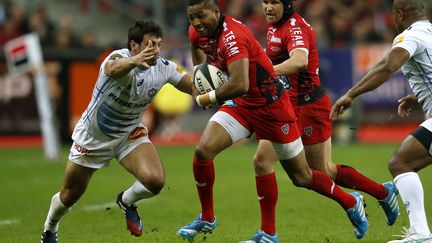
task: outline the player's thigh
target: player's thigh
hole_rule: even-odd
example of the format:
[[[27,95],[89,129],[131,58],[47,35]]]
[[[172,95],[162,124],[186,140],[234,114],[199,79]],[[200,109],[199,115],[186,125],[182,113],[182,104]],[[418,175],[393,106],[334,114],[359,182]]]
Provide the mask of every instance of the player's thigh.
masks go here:
[[[229,108],[225,106],[224,111],[219,111],[214,114],[210,119],[206,127],[203,132],[199,141],[196,146],[195,151],[195,155],[199,157],[199,159],[209,159],[214,157],[220,152],[234,143],[243,139],[250,136],[251,132],[242,123],[240,118],[234,109]]]
[[[393,176],[397,175],[401,173],[412,171],[418,171],[432,163],[432,118],[425,121],[403,141],[397,150],[392,157],[389,163],[389,169]]]
[[[318,143],[310,145],[304,145],[305,152],[308,163],[311,168],[319,170],[324,172],[328,174],[334,174],[336,171],[336,165],[332,163],[331,154],[331,149],[332,145],[331,142],[331,138],[328,138],[327,140],[321,143]]]
[[[138,180],[143,181],[147,179],[152,178],[159,180],[163,180],[165,176],[164,173],[164,169],[160,158],[153,144],[149,141],[147,142],[141,143],[134,148],[124,157],[120,159],[120,164],[129,172],[135,176]]]
[[[312,179],[312,176],[311,171],[307,163],[305,155],[304,150],[303,150],[295,156],[289,159],[280,160],[280,162],[283,168],[288,175],[289,177],[296,186],[301,186],[305,187],[309,185]]]
[[[64,175],[64,180],[63,185],[61,191],[61,199],[64,204],[67,205],[73,204],[85,191],[93,174],[97,169],[82,166],[73,162],[69,160],[67,163]]]
[[[299,129],[301,133],[302,139],[304,145],[312,145],[325,142],[331,137],[332,131],[332,120],[328,118],[330,113],[331,107],[331,101],[328,95],[325,95],[318,100],[312,103],[300,106],[295,106],[295,111],[298,118],[298,123]]]

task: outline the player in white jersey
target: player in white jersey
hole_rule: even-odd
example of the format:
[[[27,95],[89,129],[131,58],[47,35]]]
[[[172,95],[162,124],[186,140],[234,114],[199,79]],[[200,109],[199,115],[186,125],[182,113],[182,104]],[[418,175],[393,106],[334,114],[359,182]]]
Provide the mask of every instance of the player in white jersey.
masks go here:
[[[349,90],[333,105],[330,116],[333,120],[351,106],[354,98],[359,95],[375,89],[387,80],[395,72],[401,68],[409,83],[414,94],[399,99],[398,112],[400,116],[407,116],[413,109],[421,107],[426,116],[426,120],[403,141],[389,162],[389,169],[408,213],[410,228],[406,228],[401,240],[389,241],[393,243],[400,242],[432,242],[432,236],[429,229],[425,213],[423,188],[417,172],[432,163],[432,31],[432,25],[427,17],[424,6],[421,0],[395,0],[393,4],[393,15],[397,30],[401,33],[394,40],[391,51],[378,63],[357,83]]]
[[[142,224],[135,203],[139,200],[157,195],[164,186],[165,177],[162,163],[157,152],[148,137],[146,128],[140,122],[142,115],[154,97],[164,84],[169,83],[184,93],[192,94],[191,76],[174,63],[159,57],[162,34],[162,27],[151,21],[137,21],[128,31],[128,48],[113,51],[104,61],[101,66],[90,104],[76,126],[72,136],[74,142],[70,150],[69,160],[66,167],[63,186],[60,191],[53,196],[50,207],[44,226],[41,242],[57,242],[57,234],[59,221],[70,209],[73,204],[80,198],[86,189],[92,175],[97,169],[107,166],[112,158],[116,158],[122,166],[136,178],[135,183],[126,190],[118,194],[117,202],[125,214],[128,230],[134,235],[139,237],[142,233]]]

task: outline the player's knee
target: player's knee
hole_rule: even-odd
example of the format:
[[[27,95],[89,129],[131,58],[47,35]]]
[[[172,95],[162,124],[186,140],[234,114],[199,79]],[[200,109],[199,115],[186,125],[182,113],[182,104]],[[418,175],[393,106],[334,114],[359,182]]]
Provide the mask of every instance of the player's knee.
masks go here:
[[[256,174],[258,175],[267,174],[268,172],[273,171],[273,167],[275,162],[275,159],[269,157],[264,155],[265,154],[255,154],[253,158],[253,163],[255,171]]]
[[[410,171],[409,164],[410,163],[406,163],[397,156],[397,154],[396,154],[392,156],[388,163],[388,168],[393,177],[394,177],[402,173],[404,173]]]
[[[198,143],[195,147],[195,157],[201,160],[207,160],[212,158],[215,156],[213,147],[210,144],[206,143]]]
[[[84,192],[84,190],[77,189],[64,187],[61,190],[60,197],[60,201],[66,206],[70,207],[74,205],[80,198]]]
[[[156,175],[148,177],[143,181],[140,182],[153,194],[156,195],[160,193],[160,192],[163,188],[165,184],[165,178],[162,176],[157,176]]]

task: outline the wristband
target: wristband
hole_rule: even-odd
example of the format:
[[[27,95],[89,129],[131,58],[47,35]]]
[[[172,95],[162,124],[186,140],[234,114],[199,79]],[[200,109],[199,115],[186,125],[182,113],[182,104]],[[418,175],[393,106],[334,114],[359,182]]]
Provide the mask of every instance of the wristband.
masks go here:
[[[202,95],[198,95],[198,97],[197,95],[195,100],[198,106],[202,107],[201,103],[200,102],[200,96]]]
[[[216,96],[216,92],[217,91],[213,90],[208,93],[209,95],[210,102],[213,104],[216,104],[218,102]]]

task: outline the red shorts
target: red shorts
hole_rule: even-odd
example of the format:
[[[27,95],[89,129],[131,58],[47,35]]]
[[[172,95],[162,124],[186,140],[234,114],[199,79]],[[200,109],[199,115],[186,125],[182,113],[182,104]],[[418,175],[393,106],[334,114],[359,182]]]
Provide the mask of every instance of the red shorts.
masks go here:
[[[332,104],[330,99],[328,95],[326,95],[321,98],[313,103],[305,105],[293,107],[298,119],[297,123],[302,135],[301,134],[302,140],[304,145],[311,145],[320,143],[324,142],[331,137],[332,133],[332,120],[329,119],[329,116]]]
[[[236,106],[222,106],[219,110],[229,114],[252,133],[255,132],[257,140],[264,139],[283,144],[289,143],[299,138],[300,134],[296,121],[295,115],[290,102],[288,95],[285,94],[278,100],[265,106],[261,107],[246,108],[238,105]]]

